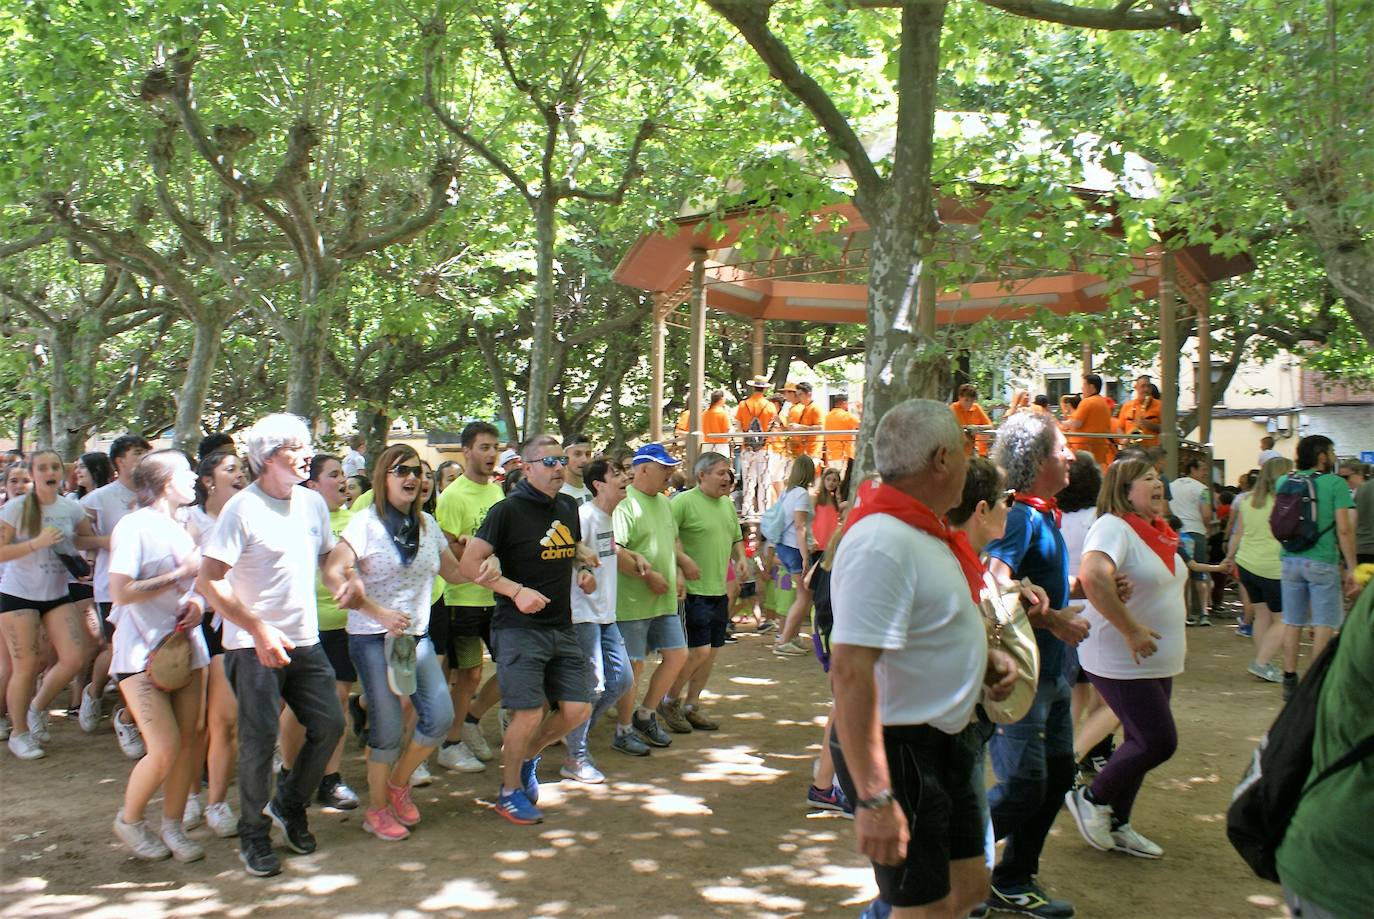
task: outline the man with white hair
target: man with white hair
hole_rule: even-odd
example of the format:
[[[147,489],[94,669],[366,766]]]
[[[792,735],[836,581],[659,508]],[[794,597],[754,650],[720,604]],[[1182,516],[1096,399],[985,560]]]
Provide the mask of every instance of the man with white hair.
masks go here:
[[[335,692],[335,673],[319,641],[315,586],[317,567],[334,545],[326,502],[316,491],[295,486],[307,479],[312,451],[310,433],[300,417],[275,413],[256,422],[245,438],[256,481],[227,501],[204,543],[197,588],[224,620],[225,671],[238,700],[239,782],[242,807],[238,826],[241,859],[250,875],[267,877],[280,873],[280,863],[271,846],[270,825],[277,824],[290,848],[303,855],[314,851],[317,843],[307,826],[306,806],[322,780],[329,759],[345,727]],[[278,712],[284,702],[305,729],[305,742],[287,776],[270,798],[272,758],[278,735]],[[357,582],[328,583],[341,608],[355,604],[362,593]]]
[[[845,772],[854,790],[858,850],[872,860],[882,901],[901,919],[968,916],[988,894],[988,874],[984,859],[984,827],[973,769],[982,744],[972,719],[981,693],[1004,699],[1015,681],[1015,664],[1002,650],[990,650],[976,598],[984,580],[981,564],[967,541],[960,541],[941,519],[960,499],[968,466],[961,430],[945,403],[912,399],[887,411],[875,431],[875,462],[883,481],[865,483],[849,516],[833,569],[831,585],[834,625],[831,638],[835,717]]]

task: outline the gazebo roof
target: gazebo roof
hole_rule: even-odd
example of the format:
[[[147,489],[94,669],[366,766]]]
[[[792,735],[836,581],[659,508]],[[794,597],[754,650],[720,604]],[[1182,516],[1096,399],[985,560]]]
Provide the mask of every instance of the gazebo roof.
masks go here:
[[[866,319],[868,258],[872,232],[853,204],[830,205],[810,216],[817,237],[828,235],[825,248],[838,255],[789,255],[766,249],[763,257],[747,257],[737,245],[762,222],[783,220],[778,210],[743,207],[720,216],[696,215],[674,219],[675,232],[660,231],[642,236],[623,257],[613,275],[618,282],[659,295],[660,307],[666,312],[687,299],[695,250],[704,249],[706,304],[712,309],[753,319],[861,323]],[[1000,266],[997,279],[975,281],[937,294],[937,324],[972,323],[987,318],[1006,320],[1026,318],[1045,308],[1060,315],[1106,310],[1112,284],[1102,275],[1076,268],[1072,257],[1067,269],[1040,268],[1023,264]],[[1255,267],[1248,255],[1222,256],[1199,244],[1175,250],[1180,278],[1180,295],[1191,300],[1203,285],[1251,271]],[[941,222],[955,227],[976,225],[989,207],[985,194],[994,187],[974,184],[972,200],[941,199],[937,206]],[[1133,268],[1126,284],[1149,300],[1157,297],[1162,247],[1143,255],[1129,256]],[[1094,189],[1074,189],[1094,212],[1116,215],[1110,196]],[[1105,234],[1120,237],[1120,226],[1114,218]]]

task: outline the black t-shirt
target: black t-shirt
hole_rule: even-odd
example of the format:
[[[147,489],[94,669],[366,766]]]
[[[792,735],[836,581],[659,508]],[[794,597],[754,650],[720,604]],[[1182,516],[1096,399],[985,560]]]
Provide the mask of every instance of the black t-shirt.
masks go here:
[[[497,595],[492,628],[543,628],[572,627],[571,602],[572,575],[576,559],[576,545],[581,537],[577,506],[573,498],[560,494],[551,499],[522,481],[509,496],[492,507],[475,535],[492,546],[501,563],[503,575],[520,584],[543,593],[550,601],[539,613],[522,614],[510,598]]]

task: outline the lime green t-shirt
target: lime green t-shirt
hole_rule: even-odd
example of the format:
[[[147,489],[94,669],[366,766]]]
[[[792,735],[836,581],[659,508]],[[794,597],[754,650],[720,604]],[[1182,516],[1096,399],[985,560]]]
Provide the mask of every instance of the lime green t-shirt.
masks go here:
[[[436,506],[436,519],[445,532],[455,537],[470,536],[475,534],[484,520],[489,509],[504,498],[502,487],[494,482],[479,485],[464,475],[452,482],[439,497]],[[470,583],[447,586],[444,591],[445,602],[452,606],[490,607],[495,603],[493,591]]]
[[[631,485],[612,515],[614,536],[618,545],[643,555],[651,568],[666,579],[669,589],[662,595],[655,595],[646,583],[638,578],[619,572],[617,590],[617,619],[623,621],[642,620],[676,612],[676,550],[677,530],[669,499],[663,495],[647,495]]]
[[[1354,501],[1345,480],[1331,472],[1315,476],[1316,512],[1316,525],[1318,532],[1322,534],[1314,546],[1300,552],[1283,551],[1283,557],[1298,557],[1338,565],[1341,561],[1335,525],[1335,514],[1337,509],[1354,507]],[[1281,487],[1288,475],[1279,480],[1277,487]]]
[[[374,503],[374,491],[370,489],[361,494],[352,504],[350,509],[352,513],[356,513]]]
[[[699,568],[701,573],[699,579],[686,581],[686,592],[693,595],[716,597],[725,595],[727,572],[734,544],[742,539],[742,532],[734,505],[728,496],[709,498],[697,487],[679,494],[671,500],[670,505],[684,552]]]
[[[333,597],[332,593],[325,585],[321,577],[317,573],[317,603],[318,627],[320,631],[331,631],[345,628],[347,620],[347,611],[339,608]],[[330,514],[330,528],[336,539],[352,517],[354,512],[346,506],[342,506]]]

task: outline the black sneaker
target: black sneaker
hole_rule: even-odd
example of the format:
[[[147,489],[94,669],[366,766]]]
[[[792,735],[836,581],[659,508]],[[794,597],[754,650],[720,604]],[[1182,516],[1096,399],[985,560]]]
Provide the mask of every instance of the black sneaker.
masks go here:
[[[662,748],[670,746],[672,740],[659,724],[655,715],[651,712],[646,718],[642,718],[636,711],[632,717],[632,726],[637,735],[646,743],[651,746]]]
[[[341,810],[349,810],[356,809],[359,805],[359,799],[356,793],[344,783],[339,773],[333,773],[325,776],[318,790],[317,799],[321,804],[334,807]]]
[[[311,854],[317,849],[316,838],[310,833],[304,808],[300,808],[298,812],[288,815],[284,814],[277,800],[273,798],[263,811],[281,831],[288,847],[300,854]]]
[[[239,856],[249,874],[258,877],[268,877],[278,875],[281,871],[280,860],[273,850],[269,836],[258,836],[256,837],[241,837],[240,841]]]
[[[991,894],[986,905],[992,910],[1036,917],[1040,919],[1071,919],[1075,914],[1073,906],[1066,901],[1049,898],[1033,880],[1031,883],[1002,888],[991,886]]]

